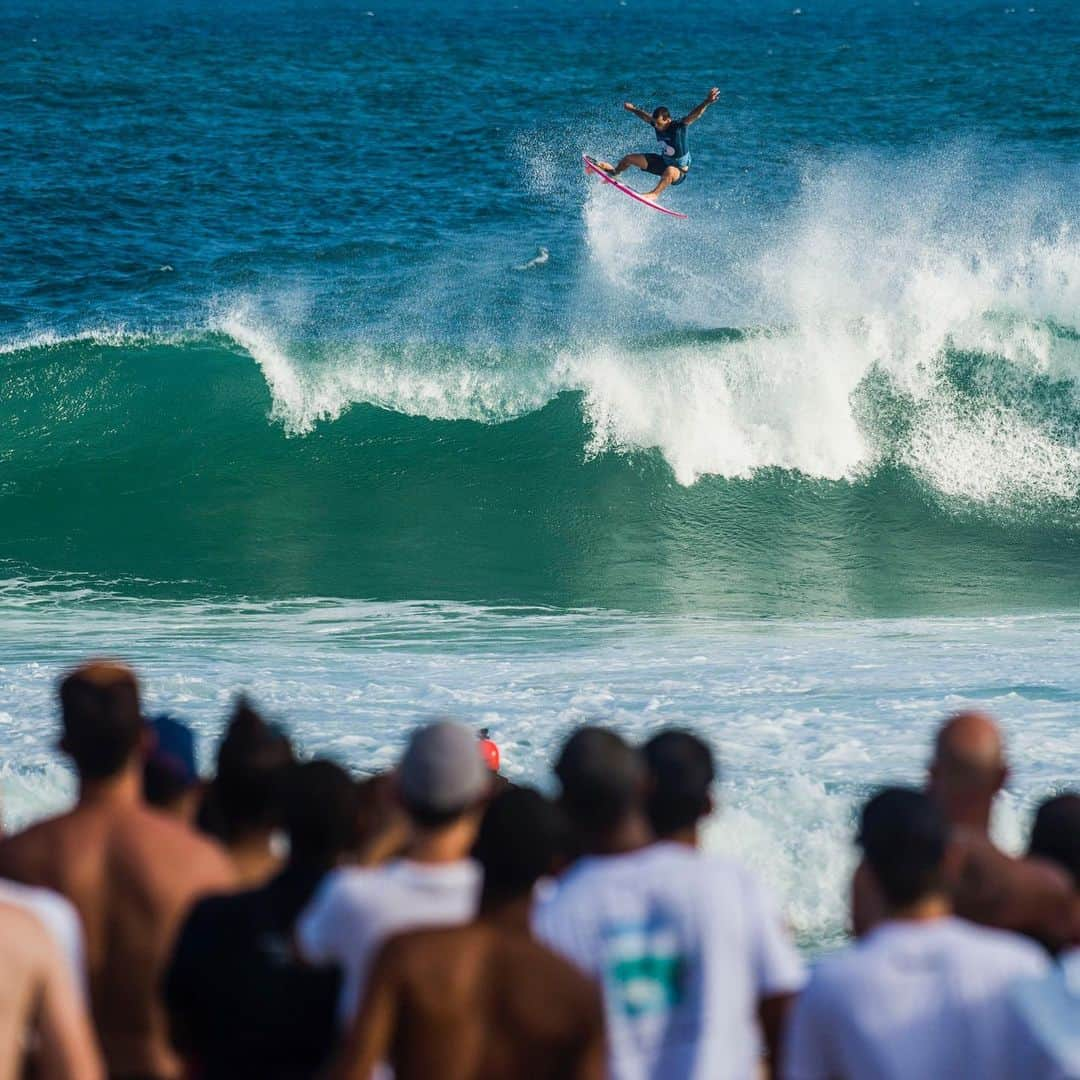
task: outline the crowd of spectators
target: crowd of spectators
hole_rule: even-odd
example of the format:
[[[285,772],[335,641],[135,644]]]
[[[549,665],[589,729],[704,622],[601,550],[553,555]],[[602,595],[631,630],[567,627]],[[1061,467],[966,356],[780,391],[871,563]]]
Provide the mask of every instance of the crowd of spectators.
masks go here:
[[[849,946],[808,963],[796,948],[776,902],[746,867],[702,848],[702,825],[713,813],[716,770],[712,748],[690,731],[662,730],[638,747],[604,726],[584,726],[568,736],[554,763],[557,798],[504,780],[494,740],[447,721],[418,727],[393,773],[358,779],[330,760],[300,760],[288,736],[242,698],[235,705],[208,783],[199,778],[192,730],[172,716],[145,718],[134,673],[123,664],[95,661],[70,672],[60,683],[61,747],[78,772],[78,798],[72,810],[0,840],[0,1077],[139,1080],[191,1078],[521,1078],[906,1080],[1080,1077],[1080,793],[1056,793],[1039,806],[1026,855],[1008,855],[990,837],[991,806],[1009,776],[1000,730],[990,716],[968,712],[947,719],[937,735],[925,784],[876,790],[858,813]]]

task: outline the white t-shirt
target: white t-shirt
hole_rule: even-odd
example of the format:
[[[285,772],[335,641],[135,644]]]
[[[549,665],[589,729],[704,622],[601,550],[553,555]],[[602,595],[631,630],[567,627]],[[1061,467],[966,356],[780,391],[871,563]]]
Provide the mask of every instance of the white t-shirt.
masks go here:
[[[1016,1024],[1014,1042],[1017,1075],[1045,1080],[1080,1080],[1080,946],[1059,957],[1057,964],[1041,979],[1020,980],[1010,990],[1010,1003]]]
[[[740,1080],[756,1076],[760,1047],[756,1015],[760,998],[799,991],[805,979],[803,966],[773,907],[751,876],[735,863],[703,854],[683,845],[660,843],[626,855],[583,858],[575,863],[550,894],[534,907],[533,922],[535,935],[599,981],[603,987],[608,1036],[609,1074],[619,1080],[700,1078],[704,1080]]]
[[[344,1026],[354,1017],[360,1004],[369,969],[380,947],[394,934],[427,926],[458,925],[471,920],[476,914],[482,877],[480,866],[472,860],[430,865],[402,859],[374,868],[343,868],[329,875],[299,919],[296,932],[300,952],[310,964],[340,964],[344,975],[338,1006],[339,1019]]]
[[[998,1080],[1018,1076],[1011,1062],[1012,1026],[1009,1020],[1008,991],[1015,980],[1038,977],[1046,971],[1050,960],[1038,946],[1018,936],[949,917],[926,921],[891,921],[874,928],[860,943],[821,963],[795,1006],[789,1024],[781,1074],[787,1080],[927,1080],[931,1078]]]
[[[88,989],[84,937],[81,921],[76,909],[66,897],[50,889],[30,886],[0,878],[0,900],[33,913],[46,928],[57,943],[67,963],[77,986],[85,993]]]

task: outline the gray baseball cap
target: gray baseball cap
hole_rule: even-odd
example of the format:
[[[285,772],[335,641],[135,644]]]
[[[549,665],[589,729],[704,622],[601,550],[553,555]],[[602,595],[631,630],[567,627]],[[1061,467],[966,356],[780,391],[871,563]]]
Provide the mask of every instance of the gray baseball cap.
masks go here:
[[[408,803],[442,814],[464,809],[490,792],[490,773],[484,763],[475,734],[461,725],[449,722],[437,722],[415,730],[399,766],[399,781],[401,793]]]

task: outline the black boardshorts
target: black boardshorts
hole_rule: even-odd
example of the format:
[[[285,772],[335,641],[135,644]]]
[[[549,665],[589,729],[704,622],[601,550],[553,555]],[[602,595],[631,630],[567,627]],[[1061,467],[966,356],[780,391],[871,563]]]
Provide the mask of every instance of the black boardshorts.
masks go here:
[[[652,175],[662,176],[666,170],[672,163],[667,162],[660,154],[648,153],[644,155],[647,163],[646,171]],[[672,181],[671,186],[676,186],[684,181],[689,170],[682,171],[678,179]]]

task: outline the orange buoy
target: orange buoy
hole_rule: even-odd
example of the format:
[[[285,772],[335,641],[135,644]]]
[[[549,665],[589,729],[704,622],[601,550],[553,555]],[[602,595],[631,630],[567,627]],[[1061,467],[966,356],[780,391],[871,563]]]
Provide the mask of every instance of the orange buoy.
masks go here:
[[[498,772],[500,767],[500,752],[498,746],[490,737],[489,728],[483,728],[478,732],[481,753],[486,764],[492,772]]]

